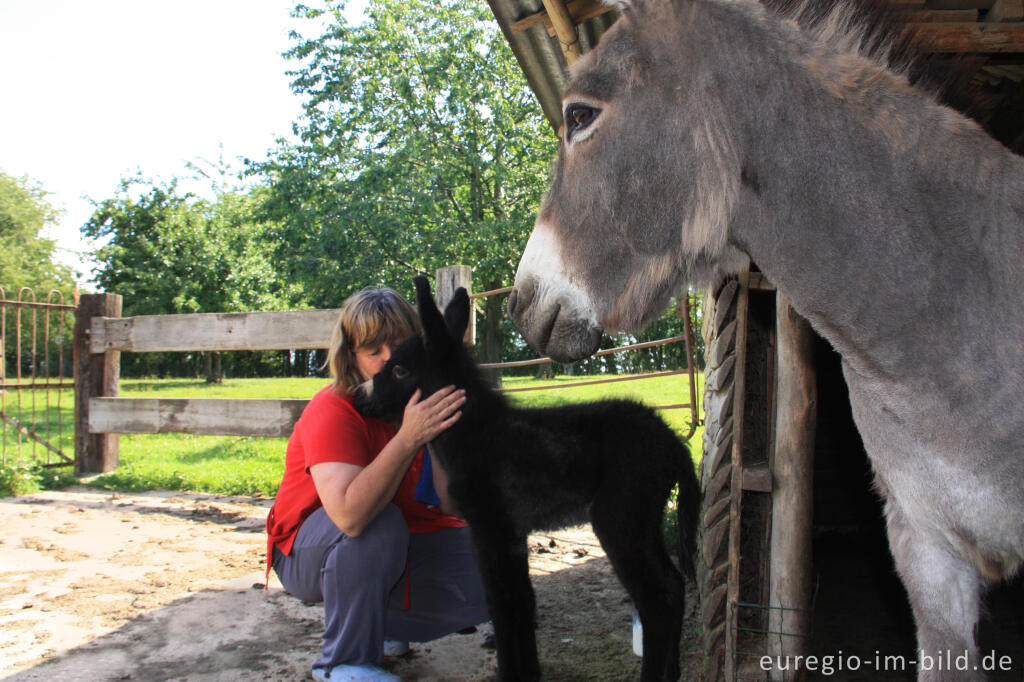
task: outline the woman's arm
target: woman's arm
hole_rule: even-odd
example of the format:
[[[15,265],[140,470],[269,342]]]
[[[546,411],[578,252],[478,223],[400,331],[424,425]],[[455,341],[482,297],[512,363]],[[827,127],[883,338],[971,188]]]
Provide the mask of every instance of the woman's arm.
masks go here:
[[[453,387],[446,387],[422,401],[418,390],[407,405],[399,431],[366,467],[339,462],[326,462],[315,464],[309,468],[318,494],[328,516],[342,532],[351,537],[357,537],[365,528],[393,499],[414,457],[421,447],[457,421],[461,414],[458,410],[465,401],[465,391],[455,391]]]

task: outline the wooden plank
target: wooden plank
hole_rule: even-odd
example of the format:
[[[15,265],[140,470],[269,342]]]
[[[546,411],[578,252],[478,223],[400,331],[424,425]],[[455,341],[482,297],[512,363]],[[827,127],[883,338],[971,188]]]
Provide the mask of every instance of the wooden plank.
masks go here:
[[[302,399],[223,399],[145,398],[94,398],[90,401],[89,430],[90,434],[107,433],[187,433],[201,435],[228,435],[262,437],[288,437],[309,400]]]
[[[766,465],[752,467],[748,466],[744,468],[742,475],[742,490],[749,491],[767,493],[772,493],[773,484],[772,473]]]
[[[994,0],[925,0],[924,6],[929,9],[944,10],[973,9],[989,9],[993,4]]]
[[[339,313],[336,309],[238,313],[216,313],[142,316],[127,318],[94,318],[91,327],[91,353],[99,353],[112,350],[138,352],[246,350],[284,350],[326,348]]]
[[[965,22],[963,23],[908,23],[906,30],[912,32],[914,41],[920,44],[922,48],[932,52],[943,53],[1007,53],[1024,52],[1024,22],[1011,23]]]
[[[784,295],[780,291],[777,295],[776,316],[777,398],[775,424],[775,450],[773,462],[772,533],[769,555],[769,631],[778,634],[770,638],[768,654],[781,660],[793,660],[804,653],[811,623],[813,499],[814,455],[818,402],[816,380],[814,335],[808,323],[793,311]],[[782,672],[775,674],[772,679],[784,680]]]
[[[975,9],[945,10],[919,9],[901,9],[896,12],[894,18],[905,23],[951,23],[974,22],[978,20],[979,11]]]
[[[749,303],[749,290],[750,273],[749,264],[739,274],[739,279],[736,321],[737,326],[735,360],[735,375],[733,391],[733,439],[730,456],[732,461],[731,482],[729,549],[729,561],[726,602],[725,660],[724,679],[730,680],[737,679],[736,669],[737,641],[737,606],[739,599],[740,587],[742,496],[743,473],[744,417],[746,393],[746,367]]]

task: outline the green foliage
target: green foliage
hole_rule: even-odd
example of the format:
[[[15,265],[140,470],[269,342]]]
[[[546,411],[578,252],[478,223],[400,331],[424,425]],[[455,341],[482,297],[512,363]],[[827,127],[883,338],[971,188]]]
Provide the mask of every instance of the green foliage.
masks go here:
[[[0,172],[0,284],[9,298],[16,298],[19,289],[26,286],[35,289],[40,301],[45,301],[46,292],[52,289],[68,291],[74,287],[73,275],[70,269],[53,261],[55,242],[42,236],[46,226],[55,222],[58,216],[46,198],[47,192],[27,178],[18,179]]]
[[[22,465],[6,464],[0,466],[0,497],[27,495],[32,494],[44,489],[59,489],[73,484],[78,481],[71,470],[67,468],[62,469],[44,468],[37,465]]]
[[[1,465],[0,470],[0,497],[32,494],[40,489],[39,481],[37,477],[37,470],[27,467],[11,465]]]
[[[100,265],[95,278],[100,290],[123,295],[123,315],[278,310],[294,306],[299,292],[279,276],[272,259],[272,244],[265,235],[270,227],[255,211],[263,200],[263,188],[230,188],[219,182],[213,182],[213,200],[178,191],[178,178],[161,184],[138,176],[123,180],[115,196],[100,203],[82,230],[87,235],[104,243],[94,254]],[[182,373],[182,363],[191,363],[192,374],[199,374],[202,363],[198,355],[170,357],[166,354],[131,355],[121,356],[124,374],[165,373],[169,364],[176,373]],[[274,365],[275,354],[266,354],[249,363],[263,368]]]
[[[473,265],[477,291],[510,282],[545,188],[556,143],[512,54],[484,3],[474,0],[370,0],[366,24],[347,25],[340,3],[295,11],[321,29],[316,37],[302,39],[289,55],[300,64],[292,87],[306,98],[304,119],[295,125],[301,142],[280,147],[270,162],[257,168],[272,181],[265,209],[281,227],[278,257],[289,278],[301,282],[313,307],[333,307],[352,291],[371,284],[390,284],[409,294],[411,276],[451,264]]]
[[[290,291],[277,276],[271,261],[267,240],[263,238],[266,225],[253,216],[260,192],[258,188],[247,194],[240,190],[220,192],[213,201],[177,191],[177,178],[163,185],[137,177],[123,180],[115,197],[101,202],[82,230],[88,236],[106,242],[95,253],[101,265],[95,277],[100,289],[124,296],[124,315],[241,311],[280,309],[287,301]]]

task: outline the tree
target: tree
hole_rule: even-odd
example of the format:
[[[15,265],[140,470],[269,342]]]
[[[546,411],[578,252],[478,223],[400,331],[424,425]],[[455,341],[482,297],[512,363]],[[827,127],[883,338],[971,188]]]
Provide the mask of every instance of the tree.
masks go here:
[[[74,288],[74,277],[70,268],[54,262],[55,241],[42,236],[46,226],[55,222],[58,214],[46,199],[47,192],[27,178],[15,178],[0,172],[0,285],[9,297],[16,298],[21,287],[32,287],[45,300],[46,292],[52,289],[62,290],[67,293]]]
[[[508,46],[484,4],[478,0],[370,0],[366,24],[347,25],[341,5],[333,3],[315,9],[299,5],[294,14],[314,20],[320,35],[301,41],[288,55],[302,65],[294,73],[293,89],[305,96],[304,117],[295,127],[300,142],[278,147],[270,162],[254,167],[271,179],[266,212],[280,224],[278,264],[291,280],[301,282],[314,307],[336,306],[349,293],[367,285],[388,284],[409,292],[412,275],[454,264],[472,265],[476,290],[495,288],[510,283],[548,180],[548,167],[557,144]],[[488,361],[500,355],[501,299],[487,299],[481,326],[481,356]]]
[[[138,177],[123,180],[115,197],[100,202],[82,230],[88,236],[105,242],[94,254],[100,266],[95,275],[101,289],[124,296],[123,310],[125,315],[213,312],[233,312],[281,309],[299,297],[295,289],[282,283],[273,267],[269,245],[264,236],[266,225],[255,217],[254,208],[262,203],[262,189],[229,189],[214,183],[215,199],[210,200],[179,192],[177,179],[161,184]],[[219,380],[218,355],[208,356],[207,379]]]

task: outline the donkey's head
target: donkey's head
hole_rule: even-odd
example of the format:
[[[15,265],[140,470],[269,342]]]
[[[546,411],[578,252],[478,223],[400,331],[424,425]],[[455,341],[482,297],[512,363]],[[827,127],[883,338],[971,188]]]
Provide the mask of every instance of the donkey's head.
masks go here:
[[[356,409],[364,415],[392,421],[399,421],[411,396],[418,388],[425,397],[448,385],[464,386],[467,380],[468,354],[461,342],[469,321],[469,300],[465,288],[457,289],[443,316],[434,302],[427,279],[417,276],[414,280],[416,291],[416,300],[422,328],[421,333],[412,335],[398,345],[381,371],[357,388],[354,401]]]
[[[728,131],[728,121],[715,92],[719,75],[703,64],[702,39],[691,27],[694,13],[706,10],[690,0],[635,0],[595,48],[575,65],[563,99],[564,131],[555,176],[521,260],[509,304],[509,313],[528,342],[541,352],[563,362],[583,357],[596,351],[602,331],[638,330],[659,314],[684,283],[709,276],[726,245],[726,224],[740,184],[739,164]]]

